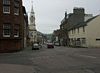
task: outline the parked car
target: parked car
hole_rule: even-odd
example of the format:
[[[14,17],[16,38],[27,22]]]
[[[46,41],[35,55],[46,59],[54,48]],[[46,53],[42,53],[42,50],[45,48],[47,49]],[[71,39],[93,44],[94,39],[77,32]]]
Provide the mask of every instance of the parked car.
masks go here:
[[[39,50],[40,47],[39,44],[35,43],[32,45],[32,50]]]
[[[56,46],[60,46],[61,45],[57,42],[54,42],[55,47]]]
[[[39,48],[42,48],[42,44],[39,44]]]
[[[52,43],[47,43],[47,48],[54,48],[54,44]]]

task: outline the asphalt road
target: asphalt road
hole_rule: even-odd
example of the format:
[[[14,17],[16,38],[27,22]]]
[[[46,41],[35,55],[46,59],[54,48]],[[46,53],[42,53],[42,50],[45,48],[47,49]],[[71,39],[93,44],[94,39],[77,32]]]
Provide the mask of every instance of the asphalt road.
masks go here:
[[[29,47],[22,51],[14,53],[6,53],[0,54],[0,73],[100,73],[100,48],[70,48],[61,46],[59,47],[56,46],[56,47],[52,49],[53,48],[49,49],[45,47],[47,46],[42,46],[44,47],[39,50],[31,50],[31,47]]]

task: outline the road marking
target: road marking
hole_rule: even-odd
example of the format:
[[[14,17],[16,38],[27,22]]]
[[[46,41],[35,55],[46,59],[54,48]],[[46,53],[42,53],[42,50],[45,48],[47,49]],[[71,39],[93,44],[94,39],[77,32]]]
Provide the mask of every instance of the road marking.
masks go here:
[[[94,58],[98,58],[97,57],[85,55],[79,55],[82,57],[92,58],[96,59]]]

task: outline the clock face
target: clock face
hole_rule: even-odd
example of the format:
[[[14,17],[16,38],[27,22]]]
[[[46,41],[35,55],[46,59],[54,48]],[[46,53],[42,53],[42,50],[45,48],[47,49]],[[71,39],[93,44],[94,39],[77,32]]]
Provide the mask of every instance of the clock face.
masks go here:
[[[33,16],[31,16],[30,20],[33,24],[33,18],[34,20]]]

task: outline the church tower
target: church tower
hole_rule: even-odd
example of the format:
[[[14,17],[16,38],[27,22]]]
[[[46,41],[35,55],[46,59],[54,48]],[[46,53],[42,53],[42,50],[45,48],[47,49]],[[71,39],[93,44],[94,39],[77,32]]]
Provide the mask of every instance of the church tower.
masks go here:
[[[35,22],[35,13],[33,8],[33,4],[32,2],[32,6],[29,19],[30,24],[29,25],[29,30],[30,42],[32,43],[37,42],[37,32]]]
[[[31,13],[30,11],[30,16],[29,21],[30,19],[30,25],[31,27],[30,28],[34,30],[35,31],[36,31],[35,18],[35,13],[33,9],[33,5],[32,4]]]

